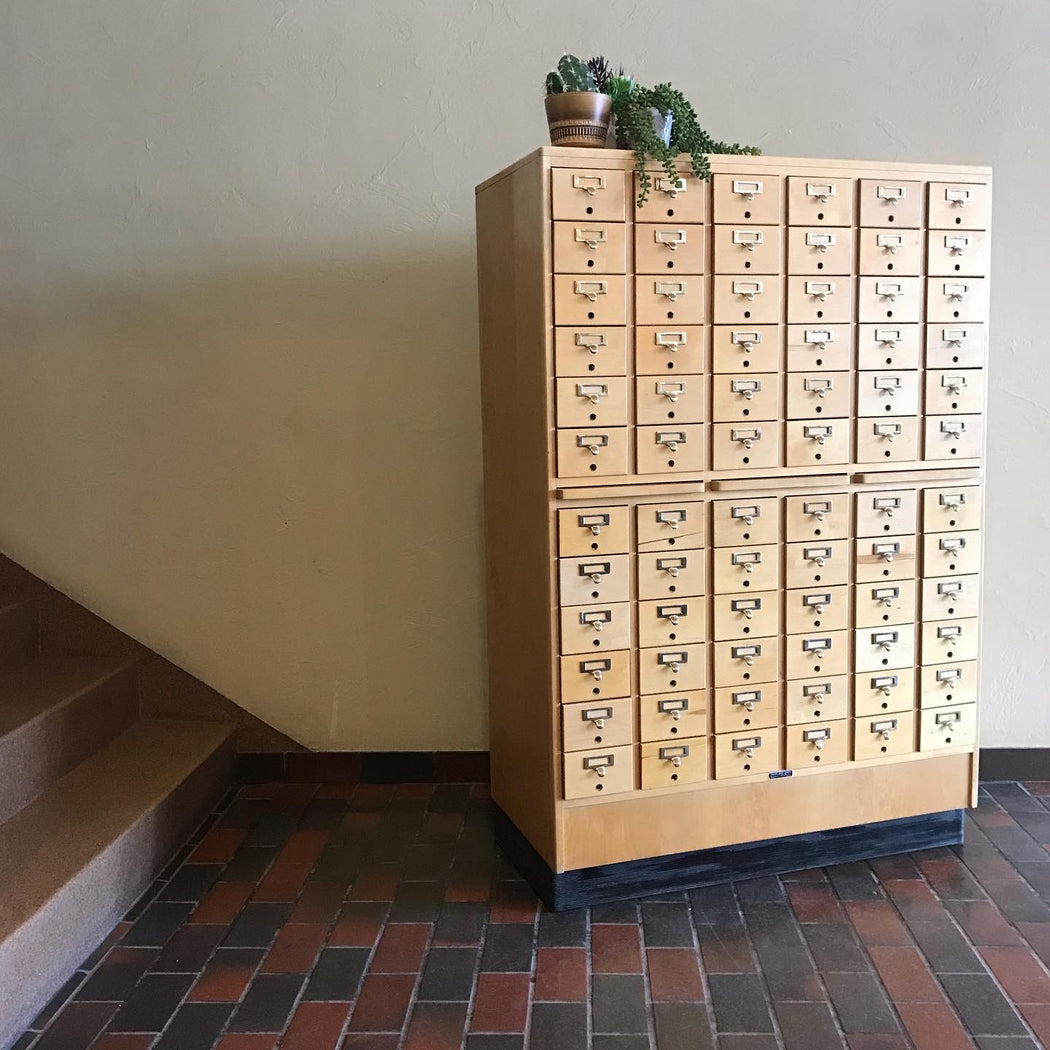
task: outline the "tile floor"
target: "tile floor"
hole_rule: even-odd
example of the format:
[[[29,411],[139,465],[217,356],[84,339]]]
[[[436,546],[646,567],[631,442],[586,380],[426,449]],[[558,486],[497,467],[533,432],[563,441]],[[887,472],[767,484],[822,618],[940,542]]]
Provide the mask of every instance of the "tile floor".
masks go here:
[[[967,829],[967,845],[559,914],[546,913],[492,846],[487,789],[481,785],[261,785],[242,788],[203,830],[16,1044],[17,1050],[425,1050],[653,1050],[904,1050],[1019,1050],[1050,1045],[1050,783],[987,783]]]

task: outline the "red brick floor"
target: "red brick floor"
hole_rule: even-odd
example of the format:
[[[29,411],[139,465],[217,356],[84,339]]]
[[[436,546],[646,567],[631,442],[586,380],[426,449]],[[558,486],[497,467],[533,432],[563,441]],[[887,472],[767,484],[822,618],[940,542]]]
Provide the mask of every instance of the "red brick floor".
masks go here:
[[[481,785],[252,785],[228,801],[15,1045],[18,1050],[582,1050],[1024,1050],[1050,1044],[1050,784],[992,783],[982,787],[980,806],[969,817],[965,845],[557,914],[545,911],[493,846],[487,789]]]

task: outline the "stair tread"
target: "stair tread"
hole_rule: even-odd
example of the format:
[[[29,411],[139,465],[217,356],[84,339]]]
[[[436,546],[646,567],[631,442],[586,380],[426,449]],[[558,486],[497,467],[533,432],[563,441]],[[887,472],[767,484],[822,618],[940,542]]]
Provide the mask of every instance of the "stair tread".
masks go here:
[[[136,662],[137,657],[124,654],[97,657],[73,656],[56,656],[40,657],[5,673],[0,681],[0,737],[25,724],[47,711],[77,696],[130,667]]]
[[[138,722],[50,786],[41,796],[0,826],[0,941],[21,925],[77,873],[143,815],[149,812],[236,732],[229,723],[164,720]]]

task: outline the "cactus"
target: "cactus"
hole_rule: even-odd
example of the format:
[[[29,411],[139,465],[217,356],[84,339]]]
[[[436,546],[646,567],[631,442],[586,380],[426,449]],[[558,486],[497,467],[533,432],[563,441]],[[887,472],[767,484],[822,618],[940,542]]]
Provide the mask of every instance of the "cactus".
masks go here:
[[[546,91],[548,95],[566,92],[586,91],[593,92],[597,90],[593,76],[583,61],[571,54],[564,54],[558,63],[557,70],[548,74],[546,78]]]
[[[565,89],[562,79],[557,72],[553,71],[547,74],[546,81],[546,93],[550,95],[563,93]]]

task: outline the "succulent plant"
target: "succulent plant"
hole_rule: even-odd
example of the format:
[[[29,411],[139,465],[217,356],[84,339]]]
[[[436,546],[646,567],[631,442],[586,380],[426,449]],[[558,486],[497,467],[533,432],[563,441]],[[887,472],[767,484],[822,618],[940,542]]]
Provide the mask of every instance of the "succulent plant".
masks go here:
[[[559,61],[556,70],[548,73],[545,82],[547,95],[579,91],[594,92],[598,90],[593,76],[586,63],[574,55],[565,53]]]

